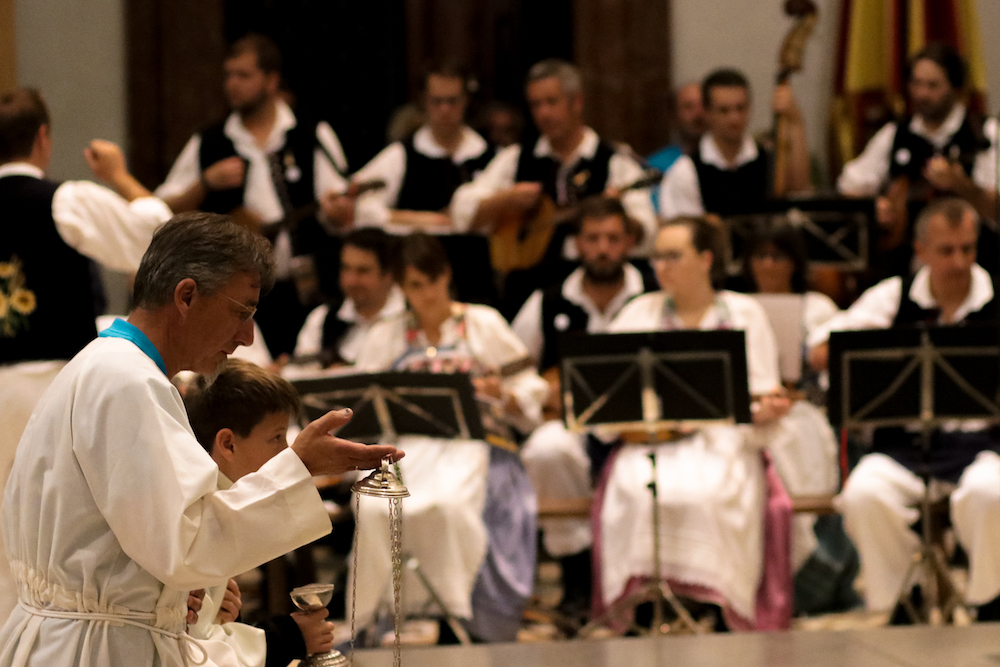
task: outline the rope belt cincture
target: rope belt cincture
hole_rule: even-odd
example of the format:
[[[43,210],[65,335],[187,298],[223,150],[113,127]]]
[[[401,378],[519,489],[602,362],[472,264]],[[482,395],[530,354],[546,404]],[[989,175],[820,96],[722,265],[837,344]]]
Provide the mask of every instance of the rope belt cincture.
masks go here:
[[[149,612],[129,612],[121,614],[117,614],[90,612],[75,612],[63,610],[42,609],[29,606],[20,601],[19,606],[27,613],[40,617],[87,621],[107,622],[133,626],[178,641],[181,657],[185,665],[190,664],[198,666],[207,664],[208,655],[205,649],[195,640],[185,633],[175,633],[141,621],[155,621],[155,613]],[[184,649],[185,643],[195,648],[202,656],[197,662],[189,663],[187,653]]]

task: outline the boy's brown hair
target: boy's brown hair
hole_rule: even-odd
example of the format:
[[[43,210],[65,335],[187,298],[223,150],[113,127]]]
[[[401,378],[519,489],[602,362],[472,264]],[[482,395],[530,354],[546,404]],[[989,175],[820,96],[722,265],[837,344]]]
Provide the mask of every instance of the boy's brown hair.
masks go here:
[[[290,383],[279,376],[248,361],[232,358],[225,361],[214,376],[198,376],[185,391],[184,401],[191,426],[198,441],[208,452],[212,452],[216,435],[221,429],[228,428],[241,437],[248,437],[253,429],[268,415],[279,412],[285,412],[292,416],[297,415],[300,409],[300,401],[297,393]]]

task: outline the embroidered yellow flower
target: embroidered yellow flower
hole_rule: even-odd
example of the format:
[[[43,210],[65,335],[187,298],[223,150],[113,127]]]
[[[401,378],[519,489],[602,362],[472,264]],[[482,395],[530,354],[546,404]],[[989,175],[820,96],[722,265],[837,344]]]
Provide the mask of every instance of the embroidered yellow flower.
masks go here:
[[[17,264],[10,262],[0,262],[0,278],[8,279],[14,276],[18,272],[18,268]]]
[[[9,300],[6,293],[0,290],[0,321],[7,317],[9,306]]]
[[[18,289],[11,295],[11,305],[15,310],[24,315],[29,315],[36,309],[36,298],[32,291],[25,289]]]

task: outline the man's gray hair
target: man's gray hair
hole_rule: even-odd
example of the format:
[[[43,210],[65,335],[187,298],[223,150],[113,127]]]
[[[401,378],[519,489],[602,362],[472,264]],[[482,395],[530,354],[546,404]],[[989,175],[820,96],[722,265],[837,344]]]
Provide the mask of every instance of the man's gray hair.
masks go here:
[[[914,238],[918,241],[925,243],[929,226],[932,219],[939,216],[944,217],[950,227],[958,227],[968,213],[975,221],[977,236],[978,236],[980,222],[978,213],[971,203],[958,197],[947,197],[934,200],[921,210],[917,217],[914,228]]]
[[[176,214],[154,234],[150,244],[142,259],[134,282],[133,307],[149,310],[156,309],[172,302],[177,284],[187,278],[193,279],[201,293],[207,295],[215,293],[239,273],[246,273],[259,276],[262,294],[270,290],[274,282],[274,264],[270,243],[263,237],[234,222],[230,216],[200,212]]]
[[[526,79],[526,86],[539,81],[550,78],[555,78],[559,81],[562,92],[570,97],[582,93],[583,89],[581,72],[578,67],[567,61],[559,59],[550,58],[538,62],[529,69]]]

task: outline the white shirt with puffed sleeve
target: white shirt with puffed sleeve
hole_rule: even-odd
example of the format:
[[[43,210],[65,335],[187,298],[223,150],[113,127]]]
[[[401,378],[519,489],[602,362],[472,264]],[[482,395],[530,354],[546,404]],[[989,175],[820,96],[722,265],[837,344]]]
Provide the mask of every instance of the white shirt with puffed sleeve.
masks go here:
[[[469,231],[480,202],[514,185],[521,149],[520,145],[512,145],[500,151],[477,178],[459,188],[452,199],[451,214],[456,231]],[[646,257],[652,250],[658,223],[656,215],[647,192],[643,189],[635,189],[622,194],[621,201],[628,215],[641,225],[644,231],[643,242],[633,254]],[[617,151],[611,156],[608,166],[608,187],[623,188],[643,178],[643,168],[632,156],[622,151]],[[556,183],[565,183],[567,176],[581,159],[593,159],[601,140],[592,128],[585,127],[582,140],[571,156],[563,162]],[[542,136],[534,145],[533,154],[537,157],[555,157],[548,137]]]

